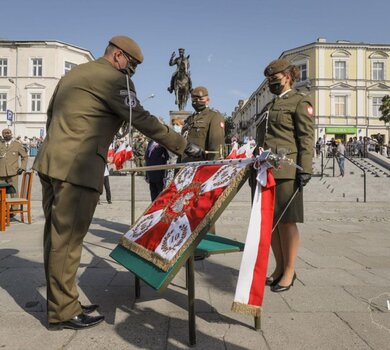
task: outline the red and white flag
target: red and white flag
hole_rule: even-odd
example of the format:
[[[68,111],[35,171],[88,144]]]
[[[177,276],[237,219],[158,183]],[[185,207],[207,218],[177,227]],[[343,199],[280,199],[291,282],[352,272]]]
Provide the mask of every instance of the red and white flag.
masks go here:
[[[113,161],[115,153],[113,146],[113,144],[110,144],[107,155],[107,159],[108,163],[111,163]]]
[[[260,315],[264,293],[266,276],[268,265],[268,259],[272,233],[274,209],[275,187],[275,181],[272,174],[272,170],[264,163],[258,171],[257,179],[257,185],[253,202],[249,225],[242,259],[240,269],[232,310],[238,312],[256,316]]]
[[[126,148],[125,162],[126,161],[131,160],[133,157],[133,151],[131,146],[129,144]]]
[[[126,147],[125,143],[121,143],[114,155],[113,163],[115,164],[116,170],[119,170],[123,168],[123,163],[125,162],[126,152]]]

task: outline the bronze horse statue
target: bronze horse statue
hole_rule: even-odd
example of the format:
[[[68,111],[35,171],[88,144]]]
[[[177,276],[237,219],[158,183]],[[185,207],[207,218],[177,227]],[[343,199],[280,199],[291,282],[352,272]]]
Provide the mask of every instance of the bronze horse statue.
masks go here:
[[[175,104],[178,105],[179,111],[185,110],[184,109],[188,100],[192,85],[190,76],[183,70],[179,69],[179,70],[176,75],[175,75],[173,84],[175,95]]]

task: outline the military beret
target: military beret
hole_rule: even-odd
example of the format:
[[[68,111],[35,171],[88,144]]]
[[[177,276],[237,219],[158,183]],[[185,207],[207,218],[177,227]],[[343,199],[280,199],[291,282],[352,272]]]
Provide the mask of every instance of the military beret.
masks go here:
[[[208,92],[207,88],[202,86],[198,86],[191,90],[191,96],[201,97],[208,96]]]
[[[278,59],[273,61],[265,68],[264,73],[264,74],[266,77],[282,72],[292,65],[288,60],[284,59]]]
[[[132,39],[126,36],[114,36],[108,43],[112,44],[122,50],[142,64],[144,57],[142,53],[141,49],[137,43]]]

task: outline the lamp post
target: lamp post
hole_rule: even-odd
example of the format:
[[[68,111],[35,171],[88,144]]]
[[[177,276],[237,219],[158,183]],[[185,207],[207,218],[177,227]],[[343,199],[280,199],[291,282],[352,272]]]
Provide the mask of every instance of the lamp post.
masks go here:
[[[147,97],[140,102],[143,103],[149,99],[151,99],[155,97],[155,93],[154,95],[153,93]]]
[[[16,123],[17,109],[17,105],[19,105],[19,107],[22,107],[22,105],[20,101],[20,94],[19,89],[17,85],[17,80],[15,83],[15,80],[11,78],[9,78],[8,81],[15,86],[15,98],[14,113],[13,128],[13,132],[15,136],[16,134]]]

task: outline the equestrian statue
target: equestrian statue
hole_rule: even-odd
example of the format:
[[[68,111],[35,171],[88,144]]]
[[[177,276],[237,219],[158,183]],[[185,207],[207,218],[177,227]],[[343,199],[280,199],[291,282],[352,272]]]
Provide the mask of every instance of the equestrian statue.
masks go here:
[[[179,48],[179,57],[175,57],[176,55],[175,51],[172,54],[169,63],[170,66],[177,66],[176,70],[173,74],[171,80],[170,86],[168,88],[169,93],[175,92],[175,104],[178,105],[179,111],[184,110],[191,90],[192,89],[192,85],[189,68],[190,67],[189,60],[190,55],[184,56],[185,48]]]

